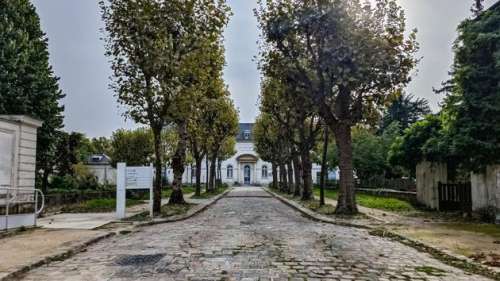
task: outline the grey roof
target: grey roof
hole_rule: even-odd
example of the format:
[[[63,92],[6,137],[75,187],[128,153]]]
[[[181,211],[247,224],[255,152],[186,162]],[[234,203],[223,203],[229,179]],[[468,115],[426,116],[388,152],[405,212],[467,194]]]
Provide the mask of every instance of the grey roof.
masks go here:
[[[86,164],[91,165],[107,165],[111,164],[111,158],[105,154],[95,154],[88,157]]]
[[[252,130],[254,125],[254,123],[240,123],[239,126],[239,131],[237,136],[236,139],[239,142],[252,142],[253,140],[253,134]]]

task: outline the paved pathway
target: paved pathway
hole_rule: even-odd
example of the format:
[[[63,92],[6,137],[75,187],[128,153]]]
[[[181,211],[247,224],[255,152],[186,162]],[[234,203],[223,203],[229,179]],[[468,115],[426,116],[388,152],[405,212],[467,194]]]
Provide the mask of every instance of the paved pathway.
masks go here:
[[[363,230],[313,222],[280,202],[258,188],[243,187],[235,190],[205,212],[189,220],[144,228],[139,232],[113,237],[90,247],[87,251],[65,261],[53,263],[30,272],[25,280],[454,280],[487,280],[481,277],[467,274],[433,259],[428,255],[398,243],[372,236]]]

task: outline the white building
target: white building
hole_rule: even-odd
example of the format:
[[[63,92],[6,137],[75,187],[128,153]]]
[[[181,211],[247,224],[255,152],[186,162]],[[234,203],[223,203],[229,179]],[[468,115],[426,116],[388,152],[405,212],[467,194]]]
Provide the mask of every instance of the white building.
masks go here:
[[[229,184],[252,185],[266,185],[272,182],[272,167],[271,163],[263,161],[259,157],[255,151],[252,135],[252,131],[253,123],[240,123],[240,130],[236,139],[236,154],[230,158],[221,163],[221,176],[222,182]],[[183,177],[184,183],[195,183],[195,171],[194,167],[188,166],[185,170]],[[313,164],[312,172],[313,178],[313,182],[317,184],[318,178],[318,174],[322,168],[319,165]],[[206,183],[207,172],[204,160],[203,163],[201,181]],[[167,169],[167,177],[169,182],[173,182],[173,173],[172,169]]]
[[[97,177],[99,184],[108,184],[112,185],[116,184],[116,170],[111,164],[111,158],[104,154],[97,154],[89,156],[85,164],[91,174]]]

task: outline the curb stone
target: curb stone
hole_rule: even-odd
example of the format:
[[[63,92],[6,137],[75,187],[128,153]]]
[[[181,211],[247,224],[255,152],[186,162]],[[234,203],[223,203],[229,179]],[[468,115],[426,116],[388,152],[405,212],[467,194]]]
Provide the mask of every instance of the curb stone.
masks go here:
[[[135,227],[141,227],[150,226],[158,224],[168,223],[182,221],[190,218],[202,212],[211,206],[224,197],[230,192],[234,189],[230,188],[229,189],[218,195],[213,198],[210,199],[211,201],[197,208],[196,207],[191,210],[193,211],[188,211],[186,214],[182,215],[175,216],[171,218],[163,219],[159,219],[147,222],[140,223],[135,225]]]
[[[349,227],[364,229],[368,230],[370,235],[392,240],[413,248],[419,251],[427,253],[436,259],[448,265],[465,271],[466,272],[480,275],[500,281],[500,270],[483,265],[472,260],[464,256],[457,255],[448,251],[440,249],[404,236],[391,231],[370,226],[364,225],[340,222],[330,218],[321,215],[311,210],[306,208],[299,204],[272,191],[267,188],[262,188],[267,192],[285,204],[297,210],[314,221],[332,224]]]
[[[42,259],[34,262],[28,265],[23,266],[18,269],[14,271],[9,273],[2,277],[0,277],[0,281],[6,281],[17,280],[22,277],[22,275],[33,269],[43,266],[55,261],[61,261],[69,258],[77,254],[86,250],[90,246],[102,240],[110,237],[116,234],[113,232],[109,232],[98,236],[88,240],[60,253],[49,256]]]
[[[19,280],[26,273],[32,270],[55,261],[63,261],[81,252],[83,252],[90,246],[107,238],[109,238],[117,234],[116,232],[108,232],[81,243],[61,253],[55,254],[34,262],[28,265],[23,266],[18,269],[3,276],[0,276],[0,281],[8,281]],[[133,228],[180,221],[188,219],[200,213],[217,202],[234,189],[230,188],[229,189],[213,198],[207,204],[203,204],[200,208],[196,208],[192,211],[174,218],[158,220],[134,225]],[[121,234],[129,234],[128,230],[127,233],[118,232]]]
[[[373,229],[369,226],[345,222],[341,222],[337,220],[321,215],[311,210],[304,207],[298,203],[288,199],[282,196],[275,193],[267,188],[262,188],[267,192],[285,204],[297,210],[309,218],[315,221],[320,222],[338,225],[341,226],[351,227],[363,229]]]

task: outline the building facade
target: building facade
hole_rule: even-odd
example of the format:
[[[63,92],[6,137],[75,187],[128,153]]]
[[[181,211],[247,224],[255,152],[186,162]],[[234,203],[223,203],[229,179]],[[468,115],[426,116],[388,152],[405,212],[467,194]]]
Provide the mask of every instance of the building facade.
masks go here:
[[[262,160],[255,151],[252,133],[253,123],[240,123],[240,129],[236,139],[236,154],[221,163],[219,172],[222,182],[231,185],[267,185],[272,182],[272,167],[271,163]],[[184,183],[195,183],[195,166],[187,166],[183,176]],[[320,165],[313,164],[312,172],[313,178],[313,182],[317,183],[318,179],[317,175],[321,169]],[[201,182],[205,183],[207,179],[207,167],[203,164]],[[172,182],[173,178],[173,170],[168,168],[167,173],[168,182]]]
[[[99,184],[108,184],[112,185],[116,184],[116,170],[111,164],[111,158],[105,154],[96,154],[88,157],[88,158],[85,164],[88,169],[90,173],[97,177]]]

